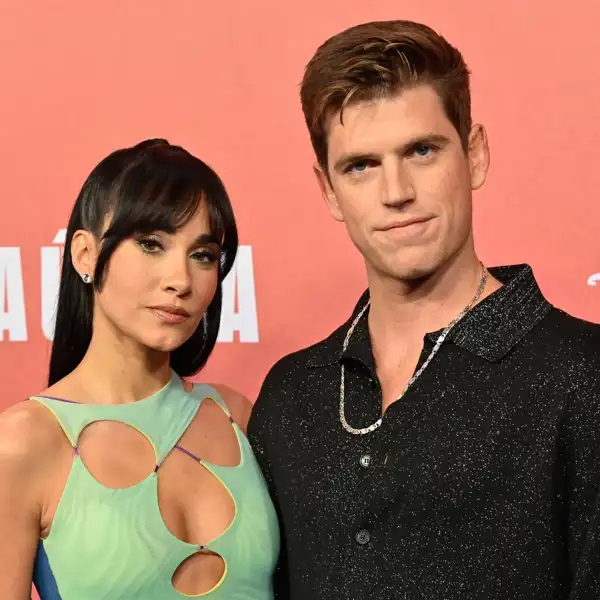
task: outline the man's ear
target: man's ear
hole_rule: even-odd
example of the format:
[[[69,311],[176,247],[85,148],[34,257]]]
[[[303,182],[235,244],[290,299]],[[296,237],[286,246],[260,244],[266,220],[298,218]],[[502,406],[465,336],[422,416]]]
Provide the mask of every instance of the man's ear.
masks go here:
[[[480,188],[486,180],[490,162],[490,155],[486,131],[483,125],[476,124],[472,128],[469,137],[468,153],[471,181],[471,189],[476,190]]]
[[[319,164],[315,164],[313,168],[318,183],[324,200],[333,218],[339,222],[343,222],[344,220],[343,214],[341,210],[335,193],[332,186],[328,175]]]

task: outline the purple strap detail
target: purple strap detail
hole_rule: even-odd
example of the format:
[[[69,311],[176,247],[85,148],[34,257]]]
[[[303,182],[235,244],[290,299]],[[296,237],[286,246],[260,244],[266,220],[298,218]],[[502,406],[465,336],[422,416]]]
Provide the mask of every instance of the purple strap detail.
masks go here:
[[[206,550],[207,548],[207,546],[203,545],[201,545],[199,549],[202,550]]]
[[[203,462],[201,458],[198,457],[182,447],[178,445],[176,445],[173,447],[183,452],[195,460],[199,462]]]
[[[55,397],[49,396],[33,396],[35,397],[49,399],[67,403],[80,404],[79,402],[62,398]]]
[[[154,472],[155,474],[159,469],[159,467],[158,463],[155,467]]]
[[[74,448],[74,456],[79,456],[79,453],[78,448],[76,445]]]

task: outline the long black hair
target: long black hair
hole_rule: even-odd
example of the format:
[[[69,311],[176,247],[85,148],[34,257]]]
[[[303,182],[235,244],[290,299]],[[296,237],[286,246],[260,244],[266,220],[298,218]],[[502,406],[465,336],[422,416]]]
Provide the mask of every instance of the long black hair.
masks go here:
[[[115,151],[101,161],[89,175],[80,192],[68,222],[49,372],[48,385],[52,385],[73,371],[83,359],[92,338],[94,292],[102,289],[106,269],[113,253],[122,241],[135,235],[159,231],[174,232],[194,216],[201,200],[206,202],[212,234],[222,241],[217,291],[195,333],[181,346],[170,354],[171,367],[182,377],[195,374],[204,366],[216,343],[221,318],[222,282],[232,267],[238,249],[238,233],[229,196],[220,178],[209,166],[180,147],[161,139],[151,139],[132,147]],[[90,231],[101,243],[93,278],[93,286],[83,282],[72,263],[71,246],[74,234],[79,230]],[[108,216],[110,220],[108,229],[102,234]]]

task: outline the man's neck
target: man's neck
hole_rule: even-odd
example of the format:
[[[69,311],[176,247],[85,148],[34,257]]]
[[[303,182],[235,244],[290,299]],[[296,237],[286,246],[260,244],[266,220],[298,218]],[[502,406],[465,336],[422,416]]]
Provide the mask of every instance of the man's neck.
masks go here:
[[[474,253],[464,257],[460,257],[445,266],[427,278],[416,282],[408,282],[382,278],[369,273],[369,285],[371,304],[369,315],[369,330],[380,346],[386,346],[394,340],[403,340],[407,343],[421,339],[427,333],[443,329],[468,306],[475,296],[482,280],[483,269],[479,260]],[[499,288],[502,285],[488,274],[486,285],[477,302],[479,302]]]

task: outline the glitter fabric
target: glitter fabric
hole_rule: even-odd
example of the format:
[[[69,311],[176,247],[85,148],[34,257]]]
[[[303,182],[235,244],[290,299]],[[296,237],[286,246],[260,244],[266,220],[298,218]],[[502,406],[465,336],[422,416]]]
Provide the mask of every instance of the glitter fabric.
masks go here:
[[[600,326],[579,320],[551,306],[544,298],[528,265],[489,269],[505,285],[474,308],[451,333],[433,361],[401,400],[389,406],[379,430],[364,436],[350,435],[339,422],[340,360],[346,365],[346,416],[354,427],[365,427],[380,417],[381,391],[370,346],[367,319],[361,320],[345,353],[340,352],[350,320],[321,343],[283,358],[269,371],[249,424],[249,436],[268,483],[281,520],[283,548],[276,583],[277,598],[296,600],[599,600],[600,592]],[[438,331],[426,336],[420,362],[429,354]],[[363,307],[367,294],[358,303],[353,316]]]

